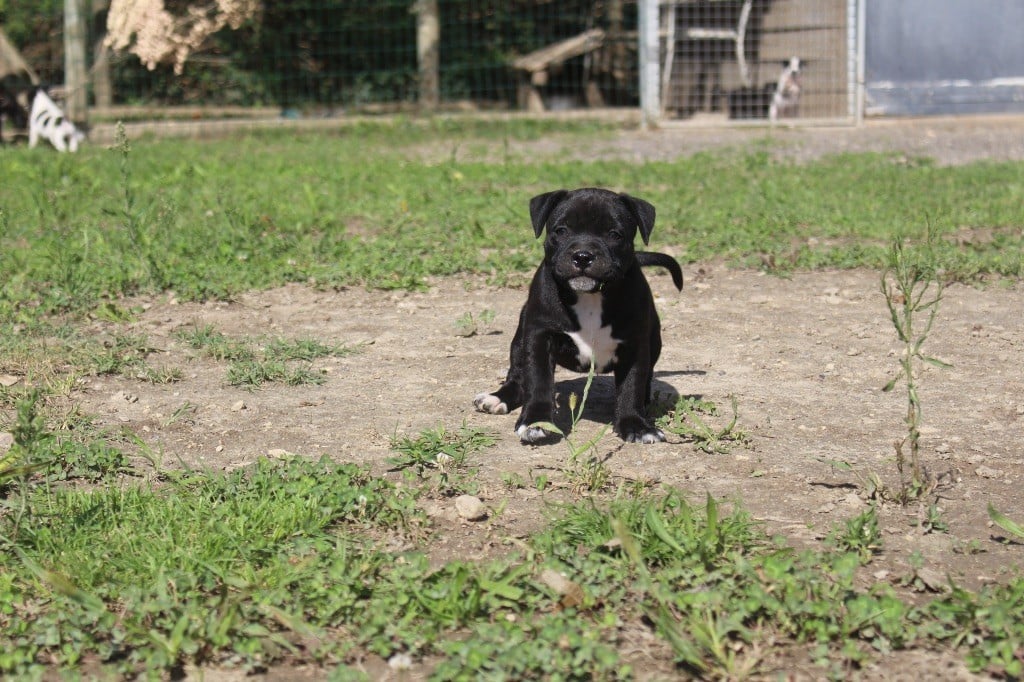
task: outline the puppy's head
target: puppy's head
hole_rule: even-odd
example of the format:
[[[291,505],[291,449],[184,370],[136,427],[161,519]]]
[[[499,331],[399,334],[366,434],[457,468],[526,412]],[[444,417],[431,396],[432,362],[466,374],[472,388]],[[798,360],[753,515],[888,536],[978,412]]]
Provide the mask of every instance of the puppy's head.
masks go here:
[[[545,260],[556,278],[577,292],[594,292],[621,278],[635,260],[633,241],[638,231],[646,245],[654,225],[655,209],[650,203],[632,196],[594,188],[586,188],[572,191],[560,190],[539,195],[530,200],[530,213],[535,234],[538,238],[546,227]]]
[[[794,56],[789,59],[782,62],[782,69],[779,80],[779,86],[780,90],[786,93],[799,93],[801,82],[801,76],[805,63],[800,57]]]

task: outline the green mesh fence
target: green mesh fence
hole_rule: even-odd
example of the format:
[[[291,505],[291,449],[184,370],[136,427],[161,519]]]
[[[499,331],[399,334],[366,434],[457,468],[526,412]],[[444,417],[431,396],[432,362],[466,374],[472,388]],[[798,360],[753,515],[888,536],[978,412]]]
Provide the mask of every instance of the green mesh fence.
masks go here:
[[[420,65],[417,48],[417,4],[412,0],[264,1],[261,16],[236,30],[221,30],[187,61],[180,76],[167,64],[148,70],[133,54],[112,54],[107,61],[99,57],[107,14],[104,0],[82,0],[88,20],[88,98],[91,106],[146,105],[268,106],[301,115],[317,112],[327,114],[361,108],[411,106],[421,101]],[[625,0],[438,0],[437,89],[441,106],[508,109],[528,105],[533,94],[544,108],[585,105],[636,106],[636,2]],[[64,84],[63,32],[64,0],[0,0],[0,26],[43,82]],[[531,70],[515,67],[515,59],[555,45],[555,58]],[[599,37],[576,49],[558,51],[561,43],[597,29]],[[188,4],[185,0],[165,0],[166,5],[179,11]]]

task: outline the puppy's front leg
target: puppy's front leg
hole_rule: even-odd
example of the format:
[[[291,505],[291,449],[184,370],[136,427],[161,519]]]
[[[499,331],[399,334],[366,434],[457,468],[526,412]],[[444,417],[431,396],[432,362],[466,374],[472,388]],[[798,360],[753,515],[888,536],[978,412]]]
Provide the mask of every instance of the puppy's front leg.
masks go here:
[[[666,441],[664,432],[657,428],[645,415],[652,375],[652,363],[646,349],[639,353],[632,363],[618,365],[615,370],[616,390],[616,400],[614,429],[625,442],[638,442],[648,444]]]
[[[528,361],[526,344],[527,332],[525,315],[521,312],[518,326],[510,347],[509,362],[509,369],[504,382],[497,390],[491,393],[485,392],[478,394],[474,399],[474,404],[479,411],[491,414],[507,414],[519,408],[524,402],[524,369]]]
[[[523,443],[538,443],[556,439],[556,435],[535,424],[543,422],[552,422],[554,409],[554,359],[552,353],[552,341],[548,332],[536,332],[525,339],[525,360],[522,370],[524,405],[514,430]]]

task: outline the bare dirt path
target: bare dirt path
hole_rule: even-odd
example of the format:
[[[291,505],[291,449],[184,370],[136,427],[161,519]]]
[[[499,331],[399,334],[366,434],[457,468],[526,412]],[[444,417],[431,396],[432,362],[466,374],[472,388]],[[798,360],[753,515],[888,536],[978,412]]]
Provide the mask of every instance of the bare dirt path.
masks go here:
[[[509,498],[509,509],[499,522],[513,529],[520,512],[534,521],[535,491],[508,491],[502,474],[517,473],[527,481],[545,471],[554,481],[567,462],[565,445],[522,446],[512,432],[514,417],[476,414],[470,401],[478,391],[496,387],[506,367],[507,349],[524,292],[515,288],[494,288],[477,279],[445,278],[422,293],[393,293],[355,289],[331,293],[295,286],[244,295],[237,303],[177,304],[155,299],[134,328],[162,350],[158,363],[183,369],[183,381],[163,385],[99,376],[83,387],[84,408],[113,425],[127,425],[156,449],[191,465],[230,469],[279,451],[365,463],[383,474],[392,435],[413,435],[426,428],[465,424],[495,432],[500,441],[474,461],[490,504]],[[687,267],[688,287],[677,294],[666,276],[651,276],[663,322],[665,347],[657,368],[655,389],[665,395],[694,395],[717,404],[727,418],[733,396],[750,444],[732,446],[727,454],[704,454],[682,438],[651,446],[624,444],[609,433],[601,444],[612,474],[740,500],[756,516],[793,539],[813,539],[864,508],[865,489],[856,476],[829,463],[844,462],[896,486],[893,441],[904,434],[905,396],[880,389],[896,373],[898,345],[874,273],[862,271],[815,272],[782,279],[757,272]],[[928,467],[946,481],[941,505],[950,533],[926,534],[912,527],[917,508],[886,510],[886,542],[897,565],[916,549],[940,573],[950,571],[969,585],[1000,578],[1000,568],[1020,561],[1020,547],[994,543],[985,508],[990,501],[1008,514],[1020,513],[1021,444],[1024,439],[1024,333],[1019,288],[953,286],[949,288],[926,350],[954,365],[951,369],[927,369],[920,378],[924,417],[922,445]],[[316,362],[328,374],[323,386],[288,387],[271,383],[255,391],[227,385],[227,365],[201,356],[175,337],[175,331],[208,324],[234,339],[313,338],[328,343],[366,344],[358,354]],[[611,416],[611,377],[598,378],[579,431],[588,436]],[[458,336],[458,318],[491,309],[496,316],[480,335]],[[560,374],[562,394],[582,391],[580,376]],[[986,552],[954,554],[959,544],[976,540]],[[187,403],[195,407],[184,420],[172,416]]]

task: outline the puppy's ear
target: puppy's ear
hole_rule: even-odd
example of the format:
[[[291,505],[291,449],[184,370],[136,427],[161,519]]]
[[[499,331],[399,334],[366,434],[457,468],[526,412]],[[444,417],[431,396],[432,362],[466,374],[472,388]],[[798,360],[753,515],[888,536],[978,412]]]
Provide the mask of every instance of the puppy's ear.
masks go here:
[[[529,208],[532,223],[536,237],[540,236],[554,207],[557,206],[568,193],[566,190],[558,190],[536,196],[530,200]]]
[[[656,210],[654,206],[646,201],[623,193],[619,195],[620,199],[634,217],[636,221],[640,234],[645,245],[649,243],[649,238],[654,226]]]

